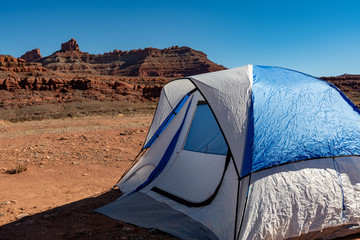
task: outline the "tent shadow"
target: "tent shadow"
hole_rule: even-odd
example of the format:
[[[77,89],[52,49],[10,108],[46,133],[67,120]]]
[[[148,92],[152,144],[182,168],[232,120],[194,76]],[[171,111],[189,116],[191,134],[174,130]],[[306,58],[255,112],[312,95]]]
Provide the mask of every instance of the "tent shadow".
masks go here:
[[[160,239],[177,239],[172,236],[154,229],[150,230],[137,227],[136,226],[112,219],[101,214],[94,212],[95,209],[111,202],[120,197],[120,191],[113,189],[97,196],[90,197],[26,217],[20,219],[16,221],[0,226],[0,239],[28,239],[104,239],[119,239],[127,237],[123,239]]]
[[[25,239],[49,239],[53,240],[62,239],[152,239],[177,239],[168,234],[155,229],[144,229],[121,221],[115,220],[93,211],[95,209],[116,200],[121,195],[118,190],[112,189],[99,195],[90,197],[58,207],[23,218],[13,222],[0,226],[0,240]],[[360,233],[354,235],[338,239],[341,240],[360,239]],[[299,239],[312,239],[304,237]]]

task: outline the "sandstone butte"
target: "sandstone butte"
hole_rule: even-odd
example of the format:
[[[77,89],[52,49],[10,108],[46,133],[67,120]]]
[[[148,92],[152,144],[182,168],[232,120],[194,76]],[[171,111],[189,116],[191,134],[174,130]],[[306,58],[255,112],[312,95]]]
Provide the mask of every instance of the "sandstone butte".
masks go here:
[[[41,49],[38,48],[34,49],[25,53],[25,54],[20,57],[20,58],[25,60],[27,62],[32,62],[41,58],[42,58],[40,51],[40,50]]]
[[[61,44],[61,49],[46,57],[42,57],[39,49],[34,49],[17,58],[7,55],[0,55],[0,90],[13,91],[22,90],[31,91],[35,90],[59,92],[66,92],[74,90],[83,90],[105,92],[112,96],[116,93],[135,99],[143,98],[153,100],[159,96],[162,85],[172,79],[197,74],[225,69],[225,67],[214,63],[208,59],[205,53],[186,47],[175,46],[164,49],[149,48],[127,51],[115,50],[111,52],[96,55],[81,51],[75,38]],[[355,104],[360,105],[360,75],[349,75],[345,74],[337,77],[323,77],[321,78],[334,84],[343,91]]]
[[[80,51],[79,45],[75,39],[68,40],[68,42],[61,44],[61,49],[46,57],[41,57],[40,50],[36,49],[30,51],[24,54],[21,58],[27,61],[40,63],[47,69],[65,73],[89,74],[106,75],[146,77],[170,77],[174,78],[227,69],[226,68],[213,62],[208,59],[206,54],[200,51],[195,50],[189,47],[181,47],[175,46],[164,49],[149,48],[126,51],[116,50],[102,54],[92,54]]]
[[[79,45],[75,39],[72,39],[67,42],[61,44],[60,50],[55,52],[49,56],[43,57],[38,48],[27,52],[19,58],[17,58],[7,55],[0,55],[0,90],[15,92],[22,89],[28,91],[39,90],[44,91],[65,92],[75,90],[85,90],[112,93],[120,93],[125,96],[142,97],[150,100],[158,97],[160,93],[162,85],[171,79],[196,74],[226,69],[225,67],[216,64],[209,60],[203,52],[197,51],[188,47],[172,47],[164,49],[148,48],[136,50],[126,51],[115,50],[111,52],[97,55],[80,51]]]
[[[52,91],[54,96],[60,93],[66,93],[76,90],[87,91],[87,95],[94,97],[95,93],[97,99],[108,98],[116,100],[126,97],[127,100],[141,100],[147,99],[152,100],[160,96],[161,86],[168,80],[164,78],[153,78],[145,79],[134,77],[119,77],[109,76],[87,75],[67,74],[50,70],[42,66],[41,63],[27,62],[20,58],[16,58],[9,55],[0,55],[0,91],[3,90],[17,94],[18,91],[21,94],[26,94],[30,96],[32,91]],[[0,108],[6,97],[4,94],[0,94]]]

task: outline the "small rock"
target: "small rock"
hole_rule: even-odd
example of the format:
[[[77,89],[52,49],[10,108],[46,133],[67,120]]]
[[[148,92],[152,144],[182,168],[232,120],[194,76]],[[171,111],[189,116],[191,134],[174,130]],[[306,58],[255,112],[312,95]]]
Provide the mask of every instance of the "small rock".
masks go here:
[[[47,215],[43,215],[42,218],[44,219],[48,219],[52,217],[51,215],[45,214]]]
[[[78,164],[78,162],[72,162],[73,166],[74,165]]]
[[[124,226],[123,231],[131,232],[129,231],[134,231],[134,228],[130,227],[125,227]]]
[[[87,174],[83,173],[82,176],[87,176]]]
[[[23,210],[25,209],[22,207],[18,209]]]
[[[124,225],[120,223],[114,226],[117,228],[122,228],[123,226]]]
[[[18,219],[20,219],[31,215],[27,213],[24,213],[19,215],[15,218]]]
[[[79,231],[78,232],[77,230],[76,235],[82,236],[87,235],[85,234],[87,233],[82,230]]]
[[[64,174],[64,172],[59,172],[59,174]]]
[[[63,137],[59,138],[59,140],[68,140],[70,138],[66,137]]]
[[[6,216],[8,214],[4,213],[0,213],[0,217]]]
[[[89,138],[84,135],[83,135],[79,137],[83,139],[83,140],[87,140]]]
[[[6,205],[11,204],[11,201],[7,201],[0,203],[0,205]]]
[[[152,230],[151,228],[148,232],[148,233],[153,234],[158,234],[160,231],[158,229],[154,228]]]
[[[29,220],[25,222],[25,223],[30,225],[35,223],[35,221],[33,220]]]

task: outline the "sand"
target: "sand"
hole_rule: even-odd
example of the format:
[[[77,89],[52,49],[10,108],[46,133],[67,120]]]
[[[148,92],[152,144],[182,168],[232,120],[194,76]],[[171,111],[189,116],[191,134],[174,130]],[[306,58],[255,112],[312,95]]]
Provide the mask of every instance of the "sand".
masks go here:
[[[0,239],[148,239],[172,239],[172,237],[159,231],[143,229],[114,220],[91,211],[96,208],[111,202],[120,196],[119,190],[111,189],[126,169],[131,165],[134,158],[141,148],[153,116],[137,114],[136,116],[110,116],[75,118],[11,123],[3,121],[0,124]],[[18,174],[9,174],[5,172],[17,166],[27,167],[27,170]]]
[[[75,118],[55,119],[11,123],[4,121],[0,121],[0,239],[151,239],[177,239],[156,229],[144,229],[92,212],[97,208],[113,201],[120,196],[120,192],[113,187],[123,173],[132,163],[142,146],[152,119],[152,114],[120,115],[114,116],[99,116]],[[26,171],[16,174],[8,174],[8,170],[26,168]],[[342,239],[360,239],[359,235]]]

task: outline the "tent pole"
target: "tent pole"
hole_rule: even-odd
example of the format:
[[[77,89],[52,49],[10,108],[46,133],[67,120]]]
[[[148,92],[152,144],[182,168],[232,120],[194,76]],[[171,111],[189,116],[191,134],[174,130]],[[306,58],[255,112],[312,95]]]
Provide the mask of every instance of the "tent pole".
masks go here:
[[[238,213],[239,203],[239,195],[240,181],[241,181],[239,177],[238,179],[237,192],[236,197],[237,195],[236,200],[236,204],[235,219],[234,234],[234,240],[236,240],[237,230]]]
[[[142,155],[148,150],[146,149],[142,149],[134,159],[132,163],[122,175],[120,178],[113,187],[114,190],[117,185],[129,171],[137,162],[141,154]]]
[[[247,193],[246,197],[243,211],[242,215],[241,220],[239,231],[237,235],[238,235],[237,238],[238,239],[241,232],[241,230],[244,218],[246,207],[247,205],[249,192],[251,180],[251,173],[249,176]]]

